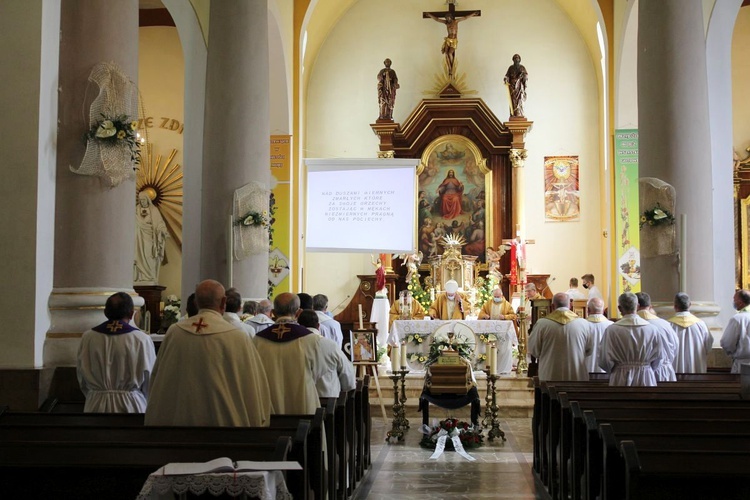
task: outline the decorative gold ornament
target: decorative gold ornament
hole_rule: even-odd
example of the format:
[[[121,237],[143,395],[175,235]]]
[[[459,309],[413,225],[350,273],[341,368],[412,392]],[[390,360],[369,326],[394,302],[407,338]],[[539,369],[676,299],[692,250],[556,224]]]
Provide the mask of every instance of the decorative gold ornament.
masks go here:
[[[145,156],[141,160],[141,165],[137,173],[136,184],[136,196],[142,192],[147,193],[153,204],[160,212],[170,234],[181,251],[182,242],[183,187],[183,174],[181,165],[177,163],[172,164],[178,150],[174,148],[163,162],[160,154],[153,158],[153,144],[148,142]]]

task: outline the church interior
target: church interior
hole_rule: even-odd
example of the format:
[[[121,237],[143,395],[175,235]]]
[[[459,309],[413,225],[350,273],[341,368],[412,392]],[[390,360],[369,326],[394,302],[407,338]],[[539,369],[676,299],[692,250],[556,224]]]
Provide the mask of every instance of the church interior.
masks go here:
[[[201,0],[0,0],[0,89],[3,211],[0,265],[5,284],[0,305],[4,321],[0,344],[0,406],[32,413],[53,395],[65,400],[77,391],[74,368],[82,333],[102,321],[105,298],[118,291],[131,294],[140,310],[138,325],[147,333],[161,334],[185,312],[186,300],[201,280],[215,279],[254,302],[286,292],[327,295],[330,313],[342,324],[345,338],[364,323],[375,330],[381,366],[358,367],[371,376],[372,446],[353,498],[549,498],[539,479],[531,427],[535,395],[526,368],[523,326],[511,376],[498,378],[499,424],[509,439],[476,450],[476,464],[447,451],[441,463],[419,448],[417,401],[425,373],[418,371],[401,380],[411,432],[390,443],[391,398],[399,404],[398,383],[387,371],[390,327],[377,299],[396,303],[402,291],[420,292],[426,310],[460,266],[458,282],[477,312],[497,284],[508,299],[525,297],[524,282],[534,283],[543,300],[571,288],[570,279],[593,275],[611,319],[617,317],[617,297],[624,292],[649,292],[658,316],[671,316],[676,292],[685,292],[714,339],[708,369],[728,370],[732,362],[719,345],[737,289],[750,289],[750,40],[750,0],[255,0],[236,3]],[[308,212],[325,209],[308,203],[308,159],[416,161],[412,248],[307,251]],[[130,142],[108,156],[99,144],[103,133]],[[385,293],[379,297],[378,272],[385,271]],[[505,491],[489,486],[500,473]],[[480,377],[482,405],[490,389]]]

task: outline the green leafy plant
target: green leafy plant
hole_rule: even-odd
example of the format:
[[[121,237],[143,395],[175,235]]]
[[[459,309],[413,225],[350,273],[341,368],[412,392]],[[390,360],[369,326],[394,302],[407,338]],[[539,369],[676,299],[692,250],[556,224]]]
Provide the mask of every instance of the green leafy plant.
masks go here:
[[[464,421],[460,421],[453,418],[449,418],[442,421],[436,426],[432,427],[430,434],[424,434],[420,442],[420,446],[426,448],[431,449],[435,448],[439,437],[446,435],[450,437],[458,436],[462,445],[465,449],[476,448],[482,445],[484,442],[481,429],[474,426]],[[452,449],[453,447],[451,439],[446,439],[446,449]]]

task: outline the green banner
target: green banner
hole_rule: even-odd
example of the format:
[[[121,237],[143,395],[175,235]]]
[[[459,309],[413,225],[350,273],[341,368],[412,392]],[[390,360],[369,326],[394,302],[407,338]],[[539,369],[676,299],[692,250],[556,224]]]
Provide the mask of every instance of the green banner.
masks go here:
[[[615,131],[614,152],[615,177],[614,198],[616,210],[615,225],[616,256],[615,269],[617,277],[615,281],[618,296],[624,292],[640,292],[640,276],[639,229],[638,150],[639,141],[637,129],[621,129]]]

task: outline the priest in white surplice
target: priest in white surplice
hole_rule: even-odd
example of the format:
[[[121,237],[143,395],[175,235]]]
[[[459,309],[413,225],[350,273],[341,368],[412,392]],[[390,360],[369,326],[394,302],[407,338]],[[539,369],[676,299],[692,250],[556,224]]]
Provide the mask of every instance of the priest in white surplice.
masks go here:
[[[271,317],[273,307],[271,301],[267,299],[263,299],[258,302],[257,314],[249,319],[245,320],[245,322],[254,328],[254,331],[260,331],[275,323]]]
[[[598,364],[598,354],[604,332],[613,322],[605,317],[603,313],[604,309],[604,301],[600,298],[592,298],[587,302],[588,316],[586,319],[589,324],[589,328],[592,339],[592,351],[590,355],[586,357],[586,366],[589,373],[601,373],[604,371]]]
[[[337,353],[336,365],[335,370],[326,371],[316,383],[319,397],[324,398],[337,398],[340,394],[342,385],[348,387],[354,384],[354,370],[352,362],[348,359],[340,348],[334,350],[328,349],[328,351]],[[299,313],[298,320],[299,324],[306,327],[315,334],[322,336],[319,328],[320,324],[316,311],[304,310]],[[324,339],[323,342],[335,344],[331,339]]]
[[[740,365],[743,363],[750,363],[750,291],[742,289],[736,292],[733,299],[734,305],[737,312],[729,321],[720,340],[720,345],[729,356],[733,358],[732,373],[740,373]]]
[[[338,348],[335,343],[311,332],[297,323],[300,301],[297,295],[290,293],[281,293],[274,300],[274,314],[276,318],[276,324],[256,334],[253,341],[259,352],[270,385],[270,396],[275,414],[313,414],[320,405],[316,383],[330,373],[336,373],[339,379],[342,391],[349,391],[355,388],[353,366],[349,363],[340,368]]]
[[[247,334],[222,319],[226,298],[223,286],[214,280],[205,280],[196,287],[196,304],[199,309],[198,314],[172,325],[165,336],[154,369],[145,421],[146,425],[183,426],[229,426],[236,427],[269,426],[271,409],[268,382],[259,355]]]
[[[673,362],[676,356],[679,341],[677,336],[669,322],[657,316],[652,308],[650,295],[644,292],[640,292],[635,294],[638,300],[638,304],[637,315],[657,327],[662,337],[662,347],[665,354],[661,364],[655,369],[655,374],[657,382],[663,382],[676,381],[676,377]]]
[[[620,295],[618,299],[618,308],[623,317],[606,329],[600,344],[598,359],[600,367],[610,374],[609,386],[657,386],[657,381],[653,370],[658,368],[666,354],[661,346],[662,336],[657,327],[636,314],[638,300],[634,293],[627,292]]]
[[[332,317],[327,314],[328,302],[327,296],[322,294],[313,295],[313,309],[317,314],[320,326],[319,327],[320,335],[331,340],[341,349],[343,342],[343,334],[340,323]]]
[[[242,309],[242,298],[240,293],[235,288],[231,288],[226,291],[226,308],[223,314],[224,319],[238,329],[246,332],[251,337],[255,335],[255,328],[251,325],[242,321],[239,314]]]
[[[104,314],[109,320],[83,333],[77,356],[77,375],[80,387],[86,399],[84,412],[111,413],[143,413],[146,409],[150,377],[155,360],[155,354],[153,342],[149,336],[129,324],[135,310],[131,296],[119,291],[108,298],[105,305]]]
[[[678,337],[678,346],[674,362],[675,373],[705,373],[707,369],[707,357],[713,345],[713,338],[704,322],[689,312],[691,304],[689,296],[685,293],[679,292],[675,297],[674,303],[675,315],[668,320]]]
[[[569,309],[570,299],[566,293],[556,293],[552,301],[552,312],[536,322],[528,341],[528,353],[538,358],[539,370],[538,375],[540,380],[588,380],[588,371],[585,364],[585,357],[591,353],[592,341],[587,322],[579,317]]]

